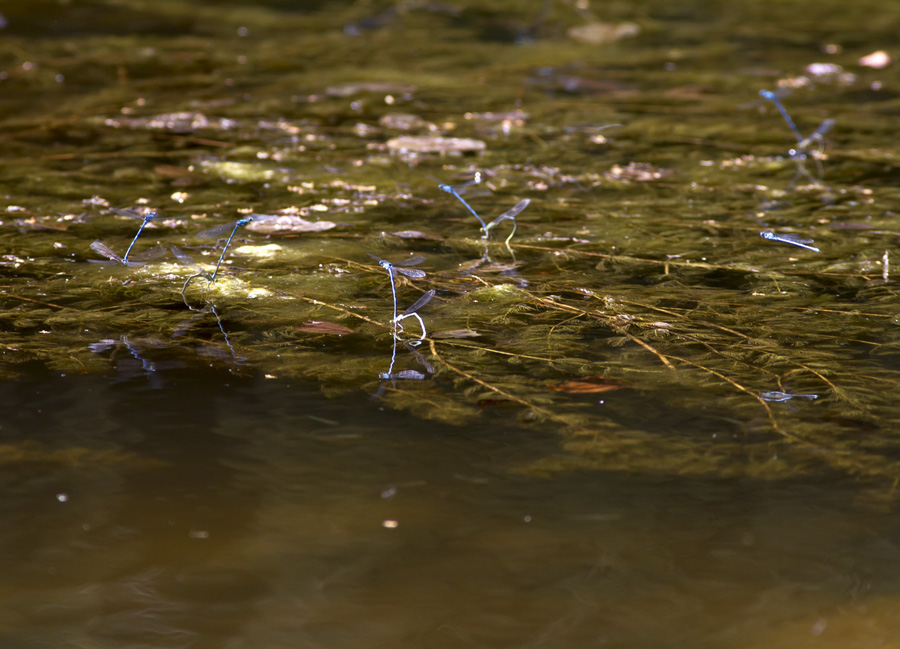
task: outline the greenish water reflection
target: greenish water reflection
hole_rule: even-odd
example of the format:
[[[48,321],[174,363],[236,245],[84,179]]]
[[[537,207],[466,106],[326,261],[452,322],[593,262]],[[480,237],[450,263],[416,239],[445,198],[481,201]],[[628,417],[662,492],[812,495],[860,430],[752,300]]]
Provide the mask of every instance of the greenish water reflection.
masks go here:
[[[835,643],[857,632],[892,638],[892,583],[873,578],[875,559],[892,564],[898,455],[896,248],[898,67],[861,57],[894,47],[900,8],[893,2],[718,2],[256,3],[9,2],[0,21],[0,375],[13,420],[0,431],[12,478],[10,556],[17,575],[6,594],[29,592],[7,624],[9,638],[27,644],[49,615],[59,643],[79,629],[79,646],[244,646],[258,634],[271,646],[359,644],[366,635],[384,644],[679,644],[755,646],[808,637]],[[402,278],[397,289],[401,311],[431,289],[437,295],[421,312],[430,335],[418,344],[414,322],[392,358],[391,286],[369,254],[394,262],[423,254],[425,278]],[[111,208],[157,209],[129,261],[160,245],[164,254],[136,267],[97,265],[96,240],[123,255],[139,225]],[[509,247],[505,222],[484,242],[476,219],[438,184],[465,183],[480,174],[464,197],[488,223],[527,198]],[[802,135],[834,119],[823,144],[791,158],[794,134],[760,89],[792,89],[782,100]],[[197,233],[251,214],[255,220],[236,234],[213,285],[194,274],[213,271],[222,249]],[[222,527],[207,536],[178,490],[197,495]],[[381,491],[400,484],[414,525],[411,532]],[[88,500],[50,501],[67,480],[93,493]],[[762,231],[802,237],[821,252],[759,237]],[[27,511],[48,510],[42,533],[23,533]],[[39,408],[40,394],[59,421],[20,419]],[[82,542],[84,527],[106,526],[102,539]],[[411,598],[434,614],[418,616]]]

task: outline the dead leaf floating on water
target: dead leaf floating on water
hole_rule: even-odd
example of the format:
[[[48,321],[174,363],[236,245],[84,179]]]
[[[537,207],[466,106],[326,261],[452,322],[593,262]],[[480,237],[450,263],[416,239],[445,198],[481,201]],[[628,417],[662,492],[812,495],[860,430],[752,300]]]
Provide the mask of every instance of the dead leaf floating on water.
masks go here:
[[[586,377],[582,380],[574,381],[567,381],[558,385],[553,386],[549,386],[551,390],[568,393],[577,394],[590,394],[599,393],[616,390],[623,387],[622,383],[600,376],[594,376],[592,377]]]
[[[528,113],[519,109],[515,109],[510,111],[496,112],[491,111],[487,112],[469,112],[465,113],[464,118],[468,120],[476,120],[502,122],[509,122],[517,126],[523,126],[530,117]]]
[[[439,235],[410,230],[403,230],[405,231],[400,231],[389,233],[392,236],[404,239],[415,239],[424,240],[443,241],[445,238]]]
[[[352,329],[336,323],[325,321],[307,321],[300,325],[296,326],[294,330],[305,332],[340,336],[355,333]]]
[[[388,140],[387,148],[392,151],[402,153],[455,153],[478,152],[486,150],[486,145],[483,141],[470,138],[461,138],[434,136],[401,136]]]
[[[660,180],[672,174],[674,170],[656,167],[648,163],[632,162],[625,167],[615,164],[608,171],[604,173],[604,177],[609,180],[646,182]]]
[[[336,223],[329,221],[309,221],[295,215],[261,215],[253,214],[254,220],[245,227],[251,231],[264,234],[284,234],[318,232],[322,232],[336,227]]]
[[[176,179],[186,177],[193,175],[192,171],[186,168],[167,164],[159,165],[154,167],[154,172],[158,175],[173,179]]]
[[[591,45],[601,45],[617,41],[623,38],[633,37],[640,33],[640,27],[634,22],[625,22],[617,24],[600,22],[593,22],[588,24],[573,27],[568,30],[568,36],[576,41]]]
[[[379,123],[383,128],[404,131],[433,131],[438,130],[436,126],[417,115],[405,113],[390,113],[383,116],[379,119]]]
[[[359,82],[355,83],[349,83],[339,84],[326,88],[325,92],[328,96],[337,97],[347,97],[362,93],[381,93],[399,95],[407,95],[415,92],[416,87],[411,85],[383,82]]]
[[[235,129],[241,125],[236,119],[209,117],[200,112],[181,111],[141,117],[118,116],[104,120],[105,124],[113,128],[125,128],[188,132],[199,130],[223,131]]]

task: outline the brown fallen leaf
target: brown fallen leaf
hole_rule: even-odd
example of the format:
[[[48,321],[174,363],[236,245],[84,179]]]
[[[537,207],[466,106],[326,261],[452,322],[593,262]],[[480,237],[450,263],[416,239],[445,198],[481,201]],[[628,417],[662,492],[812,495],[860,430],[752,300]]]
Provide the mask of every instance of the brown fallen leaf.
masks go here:
[[[295,326],[295,330],[299,331],[322,334],[333,335],[344,335],[354,333],[352,329],[332,322],[324,321],[306,321],[301,325]]]
[[[594,376],[590,377],[586,377],[582,380],[567,381],[558,385],[552,386],[547,386],[552,390],[562,392],[577,394],[585,394],[600,393],[619,389],[624,386],[619,382],[602,376]]]

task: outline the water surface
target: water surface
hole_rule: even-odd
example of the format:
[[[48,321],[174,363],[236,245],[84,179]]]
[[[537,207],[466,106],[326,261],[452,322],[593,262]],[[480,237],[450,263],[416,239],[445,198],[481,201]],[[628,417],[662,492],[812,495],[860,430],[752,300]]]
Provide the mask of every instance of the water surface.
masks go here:
[[[0,64],[0,292],[0,384],[6,415],[0,434],[4,478],[0,644],[11,647],[299,647],[415,646],[804,647],[893,646],[897,631],[897,439],[896,174],[897,65],[861,57],[894,47],[900,10],[890,2],[834,2],[452,3],[172,2],[10,3],[4,7]],[[437,297],[420,310],[427,335],[409,318],[394,345],[390,277],[369,255],[396,262],[423,254],[425,277],[397,278],[400,311],[431,289]],[[515,223],[500,222],[485,241],[475,217],[438,185],[476,179],[463,196],[487,223],[528,198]],[[142,222],[112,209],[157,210],[128,258],[141,266],[100,265],[95,240],[122,256]],[[790,89],[781,100],[804,138],[832,119],[834,126],[802,150],[778,110],[759,90]],[[254,216],[230,244],[214,283],[207,282],[235,220]],[[762,231],[815,242],[804,248],[759,236]],[[220,223],[226,232],[218,242],[197,235]]]

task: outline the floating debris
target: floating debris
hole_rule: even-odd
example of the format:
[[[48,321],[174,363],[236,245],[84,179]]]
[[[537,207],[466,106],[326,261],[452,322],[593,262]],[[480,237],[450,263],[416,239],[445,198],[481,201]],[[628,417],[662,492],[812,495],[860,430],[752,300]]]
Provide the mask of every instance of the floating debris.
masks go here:
[[[247,229],[256,233],[269,234],[293,234],[298,233],[321,232],[333,229],[337,224],[331,221],[309,221],[299,216],[293,215],[273,215],[253,214],[253,222],[248,225]]]
[[[355,83],[347,83],[330,86],[325,90],[325,94],[332,97],[348,97],[362,93],[380,93],[396,95],[408,95],[416,91],[416,86],[402,84],[381,82],[357,82]]]
[[[386,129],[405,131],[428,131],[433,132],[438,130],[436,126],[417,115],[406,113],[390,113],[383,116],[379,119],[379,125]]]
[[[135,117],[119,116],[103,120],[105,125],[114,128],[123,128],[189,132],[199,130],[208,130],[219,131],[236,129],[240,126],[239,122],[233,119],[208,117],[200,112],[174,112],[142,117]]]
[[[251,257],[268,259],[273,258],[283,251],[283,248],[277,244],[268,244],[264,245],[244,245],[233,249],[235,253]]]
[[[416,239],[421,240],[444,241],[444,236],[412,230],[404,230],[395,232],[388,233],[389,235],[403,239]]]
[[[471,138],[462,138],[435,136],[401,136],[388,140],[387,147],[390,151],[401,153],[460,153],[481,152],[487,149],[485,142]]]
[[[303,332],[341,336],[354,333],[352,329],[336,323],[325,321],[306,321],[301,325],[295,326],[295,330]]]
[[[473,120],[496,121],[500,122],[507,121],[515,123],[518,126],[523,126],[530,116],[528,113],[520,109],[514,109],[510,111],[496,112],[469,112],[465,113],[464,118],[468,120]]]
[[[625,22],[616,24],[601,22],[592,22],[587,24],[571,27],[566,34],[573,40],[590,45],[600,45],[614,42],[624,38],[633,37],[640,33],[640,28],[635,22]]]
[[[675,172],[671,169],[656,167],[648,163],[636,162],[632,162],[623,167],[615,163],[603,176],[608,180],[644,182],[648,182],[661,180],[671,175]]]
[[[882,69],[888,66],[892,60],[891,56],[887,52],[880,50],[862,57],[858,60],[858,64],[864,67],[869,67],[875,69]]]
[[[617,390],[622,388],[623,384],[619,381],[602,376],[590,376],[577,380],[572,380],[549,386],[551,390],[561,392],[575,394],[590,394],[599,393]]]

